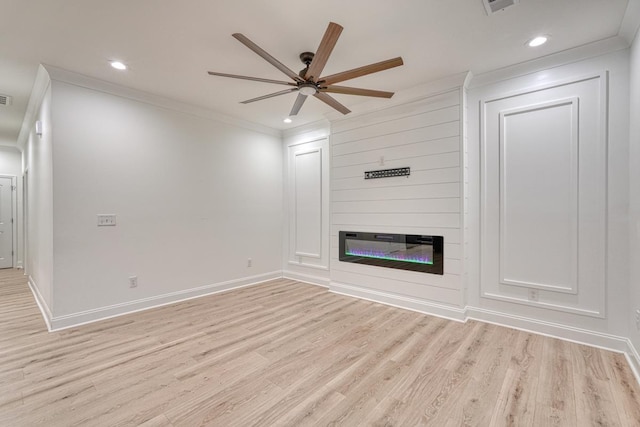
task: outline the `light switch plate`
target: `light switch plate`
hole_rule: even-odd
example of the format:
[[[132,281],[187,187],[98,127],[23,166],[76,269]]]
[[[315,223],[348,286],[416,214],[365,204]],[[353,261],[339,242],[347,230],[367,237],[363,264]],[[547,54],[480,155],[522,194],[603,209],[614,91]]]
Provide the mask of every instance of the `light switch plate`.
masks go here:
[[[114,214],[98,214],[97,217],[97,225],[100,226],[115,226],[116,224],[116,215]]]

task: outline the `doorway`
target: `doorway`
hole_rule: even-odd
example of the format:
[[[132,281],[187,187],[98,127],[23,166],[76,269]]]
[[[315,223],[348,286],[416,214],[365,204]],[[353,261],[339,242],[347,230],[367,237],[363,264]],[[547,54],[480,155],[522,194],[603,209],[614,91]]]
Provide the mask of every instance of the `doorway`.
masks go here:
[[[13,261],[14,255],[14,208],[13,197],[15,189],[15,177],[10,176],[0,175],[0,269],[7,268],[11,268],[15,265]]]

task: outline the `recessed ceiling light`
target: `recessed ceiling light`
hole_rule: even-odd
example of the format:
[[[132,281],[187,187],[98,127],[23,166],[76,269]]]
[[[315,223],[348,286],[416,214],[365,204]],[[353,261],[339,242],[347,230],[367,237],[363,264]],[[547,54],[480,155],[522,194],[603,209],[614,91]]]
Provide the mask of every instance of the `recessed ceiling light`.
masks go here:
[[[291,123],[292,123],[292,119],[288,117],[284,119],[283,122],[288,124]]]
[[[540,46],[544,44],[548,41],[549,37],[550,36],[545,35],[541,35],[534,38],[528,41],[527,44],[530,47],[536,47]]]
[[[126,70],[127,68],[127,66],[123,63],[119,61],[110,61],[110,65],[114,68],[118,70]]]

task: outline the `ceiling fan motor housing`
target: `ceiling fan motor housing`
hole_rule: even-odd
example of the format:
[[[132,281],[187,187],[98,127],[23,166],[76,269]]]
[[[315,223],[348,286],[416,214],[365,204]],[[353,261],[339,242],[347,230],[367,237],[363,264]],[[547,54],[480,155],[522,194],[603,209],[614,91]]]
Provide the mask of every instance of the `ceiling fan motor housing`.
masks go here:
[[[315,55],[313,52],[304,52],[299,55],[300,60],[306,65],[309,66],[311,63]]]

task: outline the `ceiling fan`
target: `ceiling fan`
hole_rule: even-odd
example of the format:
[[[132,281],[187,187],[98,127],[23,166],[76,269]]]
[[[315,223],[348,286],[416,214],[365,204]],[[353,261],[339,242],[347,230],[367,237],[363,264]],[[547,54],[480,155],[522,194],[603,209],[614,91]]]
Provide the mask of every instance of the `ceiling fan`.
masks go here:
[[[320,76],[343,29],[340,25],[330,22],[315,54],[311,52],[302,52],[299,57],[306,67],[297,74],[265,51],[242,34],[236,33],[231,35],[293,80],[293,82],[275,80],[209,71],[208,74],[218,76],[270,83],[290,86],[288,89],[240,102],[245,104],[295,92],[299,92],[289,115],[293,116],[297,114],[308,97],[312,95],[343,114],[347,114],[351,111],[327,93],[333,93],[385,98],[390,98],[395,94],[391,92],[339,86],[333,84],[403,65],[402,57],[398,57],[331,75],[327,76]]]

